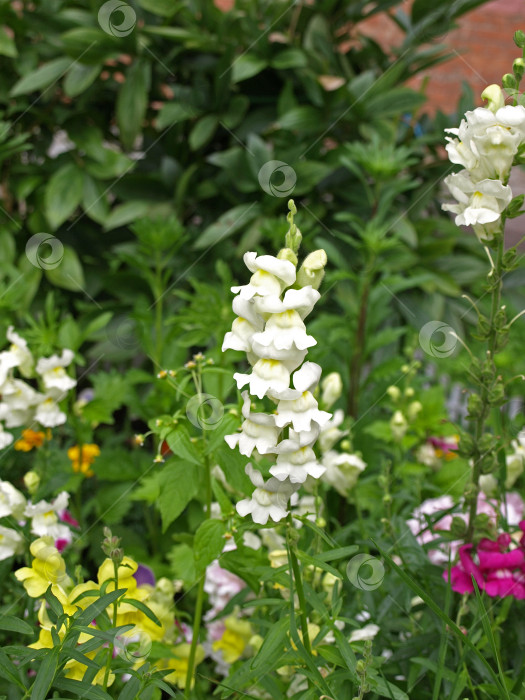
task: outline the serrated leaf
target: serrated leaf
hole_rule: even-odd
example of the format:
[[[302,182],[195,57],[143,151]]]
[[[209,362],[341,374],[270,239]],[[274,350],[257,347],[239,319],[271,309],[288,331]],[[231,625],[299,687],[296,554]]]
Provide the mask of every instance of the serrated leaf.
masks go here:
[[[44,201],[45,207],[45,214],[52,230],[56,230],[59,226],[67,220],[81,202],[84,189],[84,180],[83,173],[75,163],[71,162],[66,164],[56,171],[50,179],[45,191]]]
[[[203,574],[207,566],[220,555],[225,544],[224,535],[226,531],[226,526],[222,521],[214,519],[209,519],[200,524],[195,535],[194,542],[194,554],[196,575],[199,576]]]
[[[30,93],[47,87],[60,78],[71,65],[71,59],[65,57],[55,59],[44,64],[36,70],[21,78],[14,86],[11,90],[10,95],[14,97]]]
[[[181,514],[188,504],[197,493],[199,486],[199,471],[196,465],[175,457],[169,460],[162,472],[163,486],[158,503],[162,519],[163,531]]]

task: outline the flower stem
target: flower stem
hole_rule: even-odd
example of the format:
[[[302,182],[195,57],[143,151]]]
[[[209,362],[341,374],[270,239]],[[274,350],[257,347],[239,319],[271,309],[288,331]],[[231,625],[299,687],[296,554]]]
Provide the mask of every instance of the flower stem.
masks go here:
[[[108,686],[111,664],[113,657],[114,648],[114,644],[112,641],[109,646],[105,672],[104,676],[103,687],[104,691],[106,691]],[[112,627],[117,628],[118,600],[113,603],[113,612]],[[115,583],[115,590],[119,589],[118,588],[118,564],[116,560],[113,560],[114,573]]]
[[[293,578],[300,606],[300,614],[302,634],[302,641],[307,653],[311,656],[311,645],[308,630],[308,621],[306,611],[307,609],[301,573],[297,557],[294,548],[294,543],[290,541],[290,536],[288,536],[288,550],[290,564],[293,574]],[[293,531],[293,527],[292,523],[291,514],[288,514],[288,525],[289,523],[288,535]],[[293,595],[291,603],[293,606]]]
[[[495,355],[498,349],[497,345],[498,329],[495,322],[496,316],[500,309],[502,282],[504,239],[502,234],[497,243],[497,250],[496,261],[489,274],[490,290],[492,298],[487,341],[487,358],[491,377],[490,382],[481,380],[481,389],[480,394],[481,406],[474,429],[473,464],[472,483],[473,489],[469,509],[468,525],[465,539],[465,543],[472,543],[474,534],[474,522],[477,512],[477,504],[482,463],[484,455],[480,450],[479,443],[485,432],[485,424],[491,410],[490,391],[497,379],[497,369],[495,363]]]

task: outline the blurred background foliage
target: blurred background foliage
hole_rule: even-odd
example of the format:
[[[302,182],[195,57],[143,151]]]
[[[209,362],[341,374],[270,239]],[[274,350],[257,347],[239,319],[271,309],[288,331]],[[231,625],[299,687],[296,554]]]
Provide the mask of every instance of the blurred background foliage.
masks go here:
[[[228,368],[232,358],[220,358],[221,339],[232,321],[230,285],[246,274],[240,258],[247,249],[273,253],[283,244],[287,198],[295,198],[305,253],[322,246],[328,251],[329,267],[311,333],[322,341],[310,353],[327,371],[338,370],[346,383],[343,406],[365,428],[376,416],[375,406],[416,347],[418,330],[429,320],[443,319],[461,334],[473,315],[459,297],[463,289],[480,290],[486,262],[476,238],[458,230],[440,208],[440,181],[450,169],[443,147],[443,131],[474,103],[468,89],[454,113],[428,116],[424,93],[406,86],[411,77],[448,57],[438,41],[462,15],[482,1],[444,0],[437,5],[415,0],[408,15],[398,0],[365,1],[271,2],[238,0],[228,12],[208,0],[137,0],[102,18],[99,3],[68,0],[0,2],[0,138],[1,186],[0,277],[2,325],[28,326],[34,347],[59,346],[82,350],[89,385],[97,385],[97,402],[89,410],[92,420],[137,429],[159,413],[173,410],[170,390],[149,384],[152,371],[183,364],[198,348]],[[65,247],[61,265],[43,270],[29,262],[24,249],[30,237],[43,231],[57,237]],[[404,32],[400,45],[384,48],[365,32],[367,18],[386,11]],[[520,271],[506,279],[511,299],[520,306]],[[233,385],[211,379],[207,390],[225,400]],[[270,161],[281,161],[289,170],[274,170],[263,184],[260,169]],[[448,359],[446,373],[454,375],[454,358]],[[366,453],[370,439],[356,443]]]

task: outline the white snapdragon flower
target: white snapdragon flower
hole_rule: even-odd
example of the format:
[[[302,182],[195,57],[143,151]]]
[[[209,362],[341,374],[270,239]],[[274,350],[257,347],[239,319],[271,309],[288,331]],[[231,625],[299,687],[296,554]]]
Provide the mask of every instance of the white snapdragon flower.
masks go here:
[[[263,358],[257,361],[254,365],[251,374],[234,373],[234,378],[239,389],[248,384],[250,389],[250,393],[256,395],[260,400],[271,391],[278,393],[283,391],[289,387],[290,376],[290,372],[282,362]]]
[[[252,346],[252,339],[257,330],[249,321],[239,316],[232,324],[232,330],[226,334],[223,342],[222,349],[223,352],[228,349],[249,352]]]
[[[26,500],[22,493],[15,488],[10,482],[6,481],[0,480],[0,518],[9,516],[13,516],[16,520],[20,520],[23,516],[26,508]]]
[[[322,453],[329,451],[338,441],[348,434],[348,430],[343,431],[338,428],[344,422],[344,413],[342,409],[337,409],[331,418],[328,422],[324,424],[319,436],[319,446]]]
[[[318,479],[323,475],[326,470],[317,460],[315,453],[311,447],[304,447],[290,453],[284,452],[278,455],[275,465],[270,468],[270,474],[280,481],[287,479],[294,484],[298,483],[301,484],[305,482],[308,476]]]
[[[33,371],[34,361],[32,354],[28,348],[27,341],[16,333],[13,326],[9,326],[6,335],[11,344],[9,351],[15,358],[17,362],[16,366],[22,375],[27,378],[31,376]]]
[[[343,496],[347,496],[350,490],[354,487],[361,472],[366,468],[367,464],[357,454],[339,453],[329,450],[322,458],[322,463],[326,470],[321,478],[333,487]]]
[[[338,372],[332,372],[325,377],[321,385],[322,393],[321,403],[325,408],[329,409],[341,396],[343,388],[343,384],[341,376]]]
[[[58,405],[52,396],[48,396],[36,407],[35,418],[42,426],[50,428],[56,427],[65,423],[67,419],[67,417],[65,413],[61,411]]]
[[[446,147],[451,162],[459,164],[469,171],[475,181],[487,178],[504,180],[508,177],[514,158],[520,146],[525,140],[525,107],[508,105],[495,110],[480,107],[467,112],[459,127],[445,130],[458,138],[447,137],[448,143]]]
[[[294,400],[280,400],[277,408],[276,423],[280,428],[290,423],[296,432],[306,431],[310,431],[312,420],[321,427],[327,423],[331,417],[329,413],[318,409],[318,403],[310,391],[304,391],[300,397]]]
[[[65,368],[70,365],[74,357],[73,351],[68,349],[64,349],[61,356],[55,355],[48,358],[40,358],[37,363],[36,367],[36,371],[42,378],[46,390],[49,395],[55,398],[59,398],[75,386],[76,386],[76,381],[66,373]]]
[[[287,289],[282,300],[279,296],[274,296],[270,295],[262,297],[258,297],[254,299],[255,307],[258,313],[266,317],[272,314],[278,314],[288,311],[295,310],[303,320],[312,310],[315,304],[320,298],[320,293],[309,285],[300,289]]]
[[[42,400],[43,396],[21,379],[8,379],[2,388],[2,402],[0,405],[0,419],[5,421],[6,427],[10,428],[17,427],[28,424],[32,419],[34,406]]]
[[[250,513],[255,523],[265,525],[270,517],[274,522],[278,522],[287,516],[288,510],[288,502],[291,495],[300,487],[288,481],[280,481],[273,477],[265,482],[261,473],[253,468],[249,462],[245,470],[252,483],[256,487],[250,498],[244,499],[237,503],[236,509],[241,517],[245,517]]]
[[[522,430],[518,435],[516,440],[511,441],[511,445],[514,451],[512,454],[506,456],[506,475],[505,488],[510,489],[523,472],[525,465],[525,430]]]
[[[23,536],[11,528],[8,528],[0,525],[0,561],[21,553],[24,551],[24,540]]]
[[[51,503],[43,500],[35,504],[29,502],[25,510],[25,516],[31,519],[31,532],[40,537],[47,535],[52,537],[55,541],[60,540],[71,541],[72,535],[70,528],[66,525],[60,522],[60,517],[67,508],[69,497],[68,492],[61,492]]]
[[[291,349],[306,350],[316,344],[315,339],[307,334],[305,325],[297,311],[289,310],[281,313],[275,313],[268,319],[264,331],[254,334],[252,341],[252,350],[261,357],[280,360],[285,362]]]
[[[280,428],[275,424],[275,415],[260,413],[252,413],[250,397],[248,391],[242,392],[243,402],[242,414],[245,419],[241,427],[241,432],[225,436],[226,442],[232,449],[238,445],[239,452],[246,456],[251,457],[254,448],[261,454],[272,452],[277,444],[280,432]]]
[[[5,448],[9,446],[13,441],[14,439],[10,432],[5,431],[4,426],[0,422],[0,450]],[[1,404],[0,407],[1,409]]]
[[[379,626],[375,624],[371,623],[362,628],[354,630],[351,634],[349,638],[349,642],[364,641],[368,641],[373,640],[380,630]]]
[[[231,291],[239,294],[242,299],[249,300],[255,296],[280,295],[283,289],[289,286],[295,282],[296,274],[295,266],[289,260],[280,260],[272,256],[266,255],[257,257],[256,253],[252,252],[247,252],[243,257],[245,263],[248,268],[253,274],[248,285],[232,287]]]
[[[15,353],[8,351],[0,352],[0,388],[2,388],[5,383],[10,375],[11,371],[14,367],[17,367],[18,359]]]

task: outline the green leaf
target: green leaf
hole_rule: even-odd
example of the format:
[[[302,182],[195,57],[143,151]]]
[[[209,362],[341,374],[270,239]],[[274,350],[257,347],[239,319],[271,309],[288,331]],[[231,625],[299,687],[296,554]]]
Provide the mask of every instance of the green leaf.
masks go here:
[[[225,543],[224,535],[226,531],[226,526],[222,521],[215,519],[210,519],[201,523],[195,535],[194,542],[194,548],[195,568],[197,576],[202,575],[210,563],[218,558],[221,553]]]
[[[163,484],[158,503],[162,519],[163,531],[181,514],[188,504],[197,493],[199,488],[199,471],[196,465],[181,460],[176,457],[169,460],[162,472]]]
[[[290,48],[282,51],[272,60],[271,64],[274,69],[281,70],[291,68],[302,68],[308,66],[308,60],[306,55],[301,49]]]
[[[200,453],[191,440],[189,434],[184,426],[180,426],[166,435],[166,440],[173,454],[186,460],[187,460],[200,467],[203,463],[203,459]]]
[[[306,131],[319,130],[320,114],[318,110],[310,106],[300,106],[292,109],[282,116],[277,122],[277,126],[284,130],[295,131]]]
[[[83,92],[95,81],[102,69],[102,66],[98,64],[92,65],[88,65],[76,63],[71,66],[66,75],[63,84],[65,94],[70,97],[75,97],[79,95]]]
[[[109,216],[109,207],[106,195],[107,186],[102,183],[94,179],[88,174],[84,172],[84,182],[82,206],[86,215],[96,222],[102,224],[106,222]]]
[[[30,635],[34,634],[34,628],[24,621],[14,616],[1,614],[0,617],[0,629],[15,632],[19,634],[26,634]]]
[[[61,288],[76,292],[83,292],[85,283],[83,269],[77,254],[74,249],[68,246],[64,246],[62,260],[57,267],[45,270],[45,274],[48,280],[54,285]]]
[[[206,115],[197,121],[197,122],[191,131],[189,137],[189,143],[191,150],[196,151],[210,141],[214,134],[218,125],[219,121],[218,117],[215,115]]]
[[[260,673],[264,673],[273,668],[278,659],[283,655],[288,639],[288,632],[290,620],[288,616],[284,616],[272,626],[266,635],[262,646],[250,665],[252,671]]]
[[[84,190],[84,180],[83,173],[74,162],[70,162],[58,169],[51,177],[45,191],[44,201],[45,207],[45,214],[52,230],[56,230],[59,226],[67,220],[81,202]]]
[[[268,64],[266,61],[257,57],[252,54],[245,53],[238,58],[234,60],[231,68],[232,74],[232,83],[237,83],[252,77],[261,72]]]
[[[169,102],[164,104],[155,121],[155,126],[158,130],[162,130],[168,127],[199,116],[199,111],[190,105],[178,102]]]
[[[138,693],[141,687],[141,682],[140,678],[136,676],[132,676],[124,685],[123,689],[119,695],[117,700],[136,700],[142,696]]]
[[[214,455],[217,462],[227,476],[228,482],[235,489],[243,494],[251,494],[253,490],[253,486],[249,478],[245,472],[245,468],[248,461],[248,458],[240,454],[237,449],[232,449],[225,443],[216,448]]]
[[[106,220],[104,228],[107,231],[123,226],[129,223],[146,216],[151,206],[149,202],[136,200],[117,205],[110,213]]]
[[[25,686],[20,679],[18,670],[11,660],[4,651],[0,648],[0,676],[6,680],[11,682],[18,686],[24,691],[26,690]]]
[[[122,595],[126,593],[127,589],[123,588],[105,594],[92,603],[80,613],[75,616],[75,625],[88,625],[95,619],[109,606],[115,601],[119,599]]]
[[[172,0],[139,0],[139,5],[146,10],[162,17],[170,17],[180,10],[180,5]]]
[[[0,27],[0,54],[7,57],[12,58],[16,57],[18,54],[15,42],[13,38],[7,32],[5,27]]]
[[[188,544],[182,543],[174,546],[167,555],[171,565],[170,571],[173,577],[178,579],[182,579],[188,587],[196,581],[195,564],[192,548]]]
[[[43,659],[33,684],[30,699],[33,700],[46,700],[48,692],[53,682],[57,670],[60,647],[53,647]]]
[[[367,96],[365,101],[367,113],[375,120],[382,119],[387,116],[400,115],[406,112],[412,113],[425,102],[425,96],[409,88],[403,87],[398,87],[378,94],[373,96]]]
[[[142,602],[138,600],[134,599],[123,598],[121,602],[123,603],[127,603],[133,606],[145,615],[155,624],[161,628],[162,624],[157,617],[153,611],[146,605]]]
[[[39,68],[20,79],[11,90],[10,95],[14,97],[30,93],[47,87],[57,81],[71,65],[71,60],[65,57],[55,59],[44,64]]]
[[[246,225],[260,214],[260,208],[258,204],[254,202],[250,204],[241,204],[230,209],[223,214],[212,224],[205,229],[194,245],[195,249],[200,249],[212,247],[226,238],[232,235],[241,229],[246,227]]]
[[[151,64],[142,58],[131,64],[126,76],[126,80],[118,94],[116,105],[116,116],[122,143],[128,150],[132,148],[136,138],[141,131],[148,103],[148,96],[151,78]]]
[[[83,700],[112,700],[112,697],[101,688],[84,682],[65,678],[60,678],[55,681],[54,686],[58,689],[76,695],[74,696]]]

